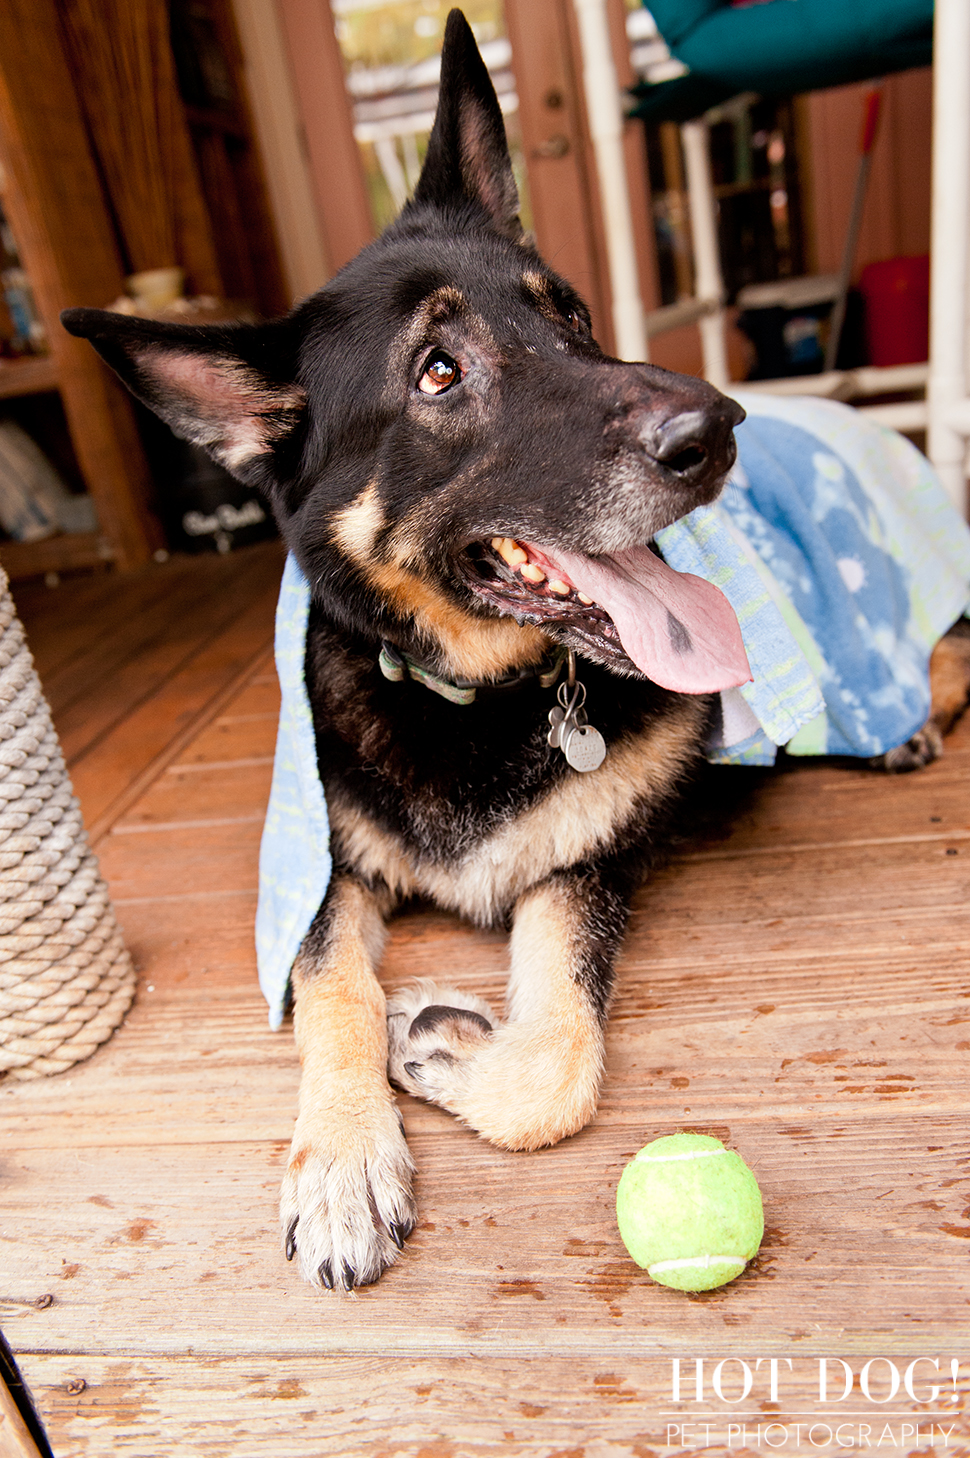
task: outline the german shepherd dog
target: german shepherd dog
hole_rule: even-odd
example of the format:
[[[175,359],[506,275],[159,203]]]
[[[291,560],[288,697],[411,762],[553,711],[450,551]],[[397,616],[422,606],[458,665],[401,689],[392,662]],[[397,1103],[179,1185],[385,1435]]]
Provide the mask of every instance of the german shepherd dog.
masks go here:
[[[317,294],[279,322],[235,327],[169,326],[87,309],[66,312],[66,328],[89,339],[145,404],[271,501],[284,538],[313,588],[305,671],[332,831],[333,879],[292,970],[295,1028],[303,1068],[299,1112],[281,1198],[282,1245],[310,1282],[348,1290],[377,1280],[415,1225],[411,1159],[390,1083],[443,1107],[504,1149],[535,1150],[580,1130],[595,1114],[614,966],[632,894],[668,843],[718,708],[715,691],[749,677],[736,620],[715,588],[671,572],[649,545],[659,529],[716,497],[735,458],[733,430],[744,412],[706,382],[607,357],[592,339],[587,306],[523,236],[500,108],[466,20],[454,10],[446,25],[439,106],[418,188],[396,222]],[[385,999],[377,977],[387,915],[407,897],[424,896],[485,926],[510,926],[511,967],[504,1020],[469,995],[426,984]],[[584,722],[570,668],[576,656],[596,734]]]

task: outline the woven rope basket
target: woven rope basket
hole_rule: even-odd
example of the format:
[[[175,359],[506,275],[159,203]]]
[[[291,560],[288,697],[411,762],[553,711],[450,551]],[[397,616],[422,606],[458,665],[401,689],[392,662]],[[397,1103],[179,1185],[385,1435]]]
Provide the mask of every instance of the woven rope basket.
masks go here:
[[[89,844],[50,715],[4,575],[0,569],[0,1078],[28,1079],[61,1072],[89,1056],[118,1027],[133,999],[136,974],[114,918],[106,887]]]

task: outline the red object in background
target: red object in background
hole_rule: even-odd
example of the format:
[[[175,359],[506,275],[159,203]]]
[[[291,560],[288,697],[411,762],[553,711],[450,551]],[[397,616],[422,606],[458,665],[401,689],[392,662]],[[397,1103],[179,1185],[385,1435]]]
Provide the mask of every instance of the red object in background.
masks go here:
[[[868,92],[865,99],[865,108],[859,148],[860,152],[863,156],[871,152],[876,138],[881,108],[882,92],[880,87],[876,87]]]
[[[928,359],[929,331],[929,254],[909,257],[898,257],[870,264],[862,271],[859,286],[865,302],[865,325],[869,363],[878,366],[922,362]]]

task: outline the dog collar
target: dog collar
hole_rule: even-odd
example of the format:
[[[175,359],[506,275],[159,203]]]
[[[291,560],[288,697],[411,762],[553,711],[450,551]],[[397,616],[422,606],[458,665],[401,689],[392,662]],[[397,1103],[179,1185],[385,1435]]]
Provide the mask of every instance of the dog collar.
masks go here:
[[[496,680],[447,679],[436,673],[427,665],[404,653],[394,645],[384,639],[377,662],[384,677],[393,682],[402,682],[408,677],[453,703],[464,706],[474,703],[479,693],[504,692],[538,681],[540,688],[550,688],[555,684],[567,655],[566,648],[557,648],[537,665],[522,668],[518,672]]]

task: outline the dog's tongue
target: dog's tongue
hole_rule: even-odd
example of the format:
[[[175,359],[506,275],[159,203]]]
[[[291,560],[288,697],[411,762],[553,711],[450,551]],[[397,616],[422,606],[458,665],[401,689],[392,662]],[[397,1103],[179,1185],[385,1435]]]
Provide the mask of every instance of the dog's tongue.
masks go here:
[[[592,558],[542,546],[536,551],[566,575],[576,589],[592,599],[609,613],[628,657],[650,679],[665,688],[686,693],[708,693],[742,685],[752,678],[737,618],[726,597],[710,583],[694,575],[674,571],[648,548],[633,548],[608,557]]]

